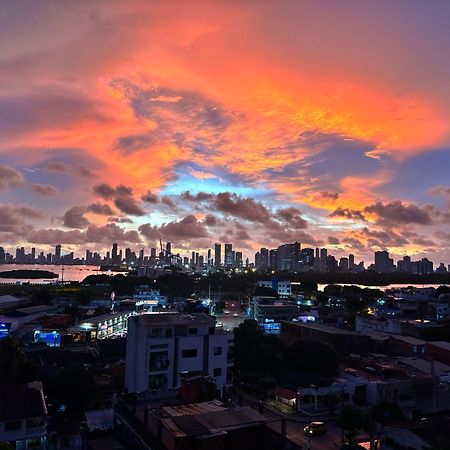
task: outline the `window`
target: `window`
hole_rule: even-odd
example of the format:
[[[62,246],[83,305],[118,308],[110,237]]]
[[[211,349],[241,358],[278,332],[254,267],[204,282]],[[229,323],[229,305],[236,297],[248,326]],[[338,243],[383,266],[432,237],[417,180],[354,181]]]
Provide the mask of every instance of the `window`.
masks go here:
[[[214,347],[214,356],[218,356],[222,355],[222,347]]]
[[[188,333],[190,335],[197,335],[198,333],[198,329],[196,328],[189,328]]]
[[[168,330],[167,328],[165,334],[167,338],[170,337],[172,337],[172,330],[170,327]]]
[[[151,336],[154,337],[161,337],[162,335],[162,329],[160,328],[152,328],[151,332]]]
[[[10,421],[5,423],[5,431],[13,431],[21,429],[22,425],[22,422],[20,421]]]
[[[197,356],[197,349],[187,349],[182,351],[182,357],[185,358],[193,358]]]
[[[41,446],[41,438],[33,438],[28,440],[27,441],[26,447],[27,449],[40,448]]]
[[[215,368],[213,374],[214,372],[214,377],[220,377],[221,375],[221,368]]]
[[[45,425],[45,422],[43,417],[39,417],[41,418],[37,418],[27,419],[26,422],[26,427],[28,428],[32,428],[41,427]]]

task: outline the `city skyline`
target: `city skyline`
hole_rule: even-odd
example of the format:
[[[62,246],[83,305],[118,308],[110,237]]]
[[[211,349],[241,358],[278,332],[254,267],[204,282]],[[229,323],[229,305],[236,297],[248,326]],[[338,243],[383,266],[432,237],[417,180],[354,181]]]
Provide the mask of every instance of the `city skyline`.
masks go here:
[[[221,270],[250,269],[266,272],[285,271],[294,273],[309,272],[347,272],[358,273],[369,271],[380,273],[402,272],[419,275],[436,273],[445,274],[450,273],[450,264],[432,261],[427,258],[416,260],[407,255],[395,262],[387,250],[376,251],[373,256],[373,262],[360,260],[352,253],[338,258],[325,247],[319,248],[302,247],[300,242],[281,244],[272,249],[263,247],[250,257],[233,247],[233,243],[214,243],[214,249],[208,248],[204,252],[190,251],[188,255],[172,252],[172,242],[160,242],[160,247],[142,248],[137,252],[128,247],[124,249],[117,243],[113,243],[111,249],[103,254],[86,249],[83,256],[64,252],[62,245],[57,244],[52,252],[46,253],[33,247],[29,252],[23,247],[15,248],[15,255],[6,251],[0,245],[0,265],[10,264],[73,265],[87,265],[108,267],[112,269],[122,267],[133,268],[139,270],[147,268],[170,269],[177,267],[187,269],[193,273],[199,270],[207,272]],[[141,274],[148,274],[145,269]]]
[[[0,36],[0,246],[8,249],[36,247],[48,252],[57,242],[79,255],[87,248],[104,253],[114,241],[124,248],[158,248],[159,240],[175,242],[174,253],[214,251],[214,242],[231,242],[249,258],[262,247],[275,248],[282,242],[300,242],[307,248],[325,247],[338,257],[353,253],[370,262],[375,251],[387,249],[396,260],[406,255],[446,263],[450,262],[450,98],[448,88],[449,2],[398,2],[391,1],[347,3],[327,1],[308,2],[263,0],[259,2],[179,1],[164,2],[128,1],[64,2],[18,0],[2,7]]]

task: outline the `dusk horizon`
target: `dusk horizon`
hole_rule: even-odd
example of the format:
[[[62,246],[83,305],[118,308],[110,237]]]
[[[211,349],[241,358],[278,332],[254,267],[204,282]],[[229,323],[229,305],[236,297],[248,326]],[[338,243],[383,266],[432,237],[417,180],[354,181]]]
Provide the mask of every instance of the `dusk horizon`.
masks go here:
[[[230,243],[251,261],[262,246],[269,249],[298,241],[303,248],[325,248],[338,258],[351,254],[371,264],[375,251],[387,250],[396,261],[406,255],[415,260],[425,259],[450,264],[450,94],[448,88],[449,2],[393,2],[296,2],[140,1],[44,2],[17,1],[3,4],[0,19],[0,246],[12,254],[18,246],[49,252],[57,244],[81,257],[86,250],[105,253],[114,242],[135,252],[171,242],[174,253],[205,252],[216,243]]]

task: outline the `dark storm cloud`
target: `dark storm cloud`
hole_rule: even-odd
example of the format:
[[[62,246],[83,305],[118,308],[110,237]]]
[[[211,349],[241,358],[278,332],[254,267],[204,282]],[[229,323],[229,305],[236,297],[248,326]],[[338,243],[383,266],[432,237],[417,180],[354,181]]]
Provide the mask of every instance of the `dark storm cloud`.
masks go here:
[[[141,207],[133,196],[133,189],[122,184],[115,187],[105,183],[94,186],[93,191],[106,200],[113,200],[115,206],[122,212],[126,214],[138,216],[142,216],[146,214],[146,211]]]
[[[329,217],[341,217],[353,220],[357,220],[366,221],[366,214],[376,214],[375,223],[382,225],[387,224],[395,225],[400,224],[431,225],[433,222],[432,214],[443,216],[434,206],[430,206],[419,207],[413,204],[406,204],[399,200],[396,200],[391,202],[385,203],[378,202],[368,206],[361,210],[355,210],[343,208],[338,208],[329,215]]]
[[[59,189],[54,186],[46,184],[42,184],[36,183],[30,185],[33,192],[41,196],[51,196],[55,195],[59,193]]]
[[[340,241],[337,237],[329,236],[327,240],[330,245],[337,245],[341,242]]]
[[[298,208],[294,207],[288,207],[286,208],[278,209],[274,217],[280,218],[288,226],[295,229],[304,229],[308,227],[308,222],[302,217],[302,213]]]
[[[153,226],[150,224],[144,224],[139,227],[139,231],[147,240],[152,241],[162,238],[169,240],[185,240],[205,238],[210,236],[208,231],[204,223],[197,220],[195,216],[189,215],[180,220],[167,223],[160,226]]]
[[[378,222],[399,223],[410,224],[431,225],[432,220],[426,211],[413,204],[405,204],[399,200],[383,204],[380,202],[366,207],[363,211],[370,213],[375,213],[379,218]]]
[[[128,195],[119,196],[114,199],[114,205],[122,212],[126,214],[138,216],[142,216],[146,214],[145,210],[139,206],[134,198]]]
[[[91,225],[84,231],[77,229],[69,231],[65,231],[58,229],[40,229],[31,231],[26,237],[28,242],[36,244],[54,245],[55,241],[64,244],[87,244],[92,243],[108,245],[112,242],[125,243],[140,243],[141,241],[139,234],[136,230],[125,230],[119,227],[114,222],[103,226]]]
[[[95,214],[109,216],[114,214],[113,210],[111,208],[108,204],[103,204],[96,202],[98,203],[93,203],[87,206],[87,211],[88,211]]]
[[[75,175],[75,176],[90,177],[94,175],[90,169],[84,165],[73,165],[65,162],[59,161],[51,161],[47,163],[44,169],[45,171],[52,172]]]
[[[157,195],[152,193],[151,191],[146,192],[141,198],[141,200],[145,202],[154,204],[158,203],[159,200]]]
[[[227,192],[217,194],[211,205],[217,210],[225,214],[229,214],[239,218],[253,222],[264,222],[270,219],[272,213],[261,203],[256,201],[252,198],[247,198]]]
[[[186,201],[195,202],[200,202],[213,199],[215,194],[211,194],[204,192],[201,191],[195,194],[191,194],[190,191],[184,191],[180,196],[181,199]]]
[[[353,220],[358,220],[365,221],[365,219],[364,215],[361,211],[348,209],[346,208],[338,208],[330,214],[329,213],[329,217],[345,218]]]
[[[12,232],[20,235],[27,227],[25,223],[26,219],[42,219],[44,216],[43,212],[37,209],[27,206],[14,206],[10,204],[0,204],[0,232]]]
[[[11,167],[5,166],[0,165],[0,190],[4,190],[8,188],[19,186],[25,182],[24,178],[20,172],[15,169]]]
[[[63,217],[63,222],[64,226],[68,228],[83,229],[87,227],[90,223],[84,216],[87,210],[86,206],[75,206],[66,211]]]

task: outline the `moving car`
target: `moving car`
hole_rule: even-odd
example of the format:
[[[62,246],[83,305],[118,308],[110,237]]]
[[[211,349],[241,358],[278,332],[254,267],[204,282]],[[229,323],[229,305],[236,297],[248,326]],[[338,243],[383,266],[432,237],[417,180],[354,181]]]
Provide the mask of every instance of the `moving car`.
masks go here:
[[[306,435],[314,436],[318,435],[322,435],[326,433],[327,430],[324,422],[314,421],[316,422],[312,422],[304,428],[304,431]]]
[[[228,310],[224,310],[224,312],[223,310],[224,314],[228,314],[231,312]]]
[[[236,313],[233,314],[234,317],[238,317],[238,314]]]

